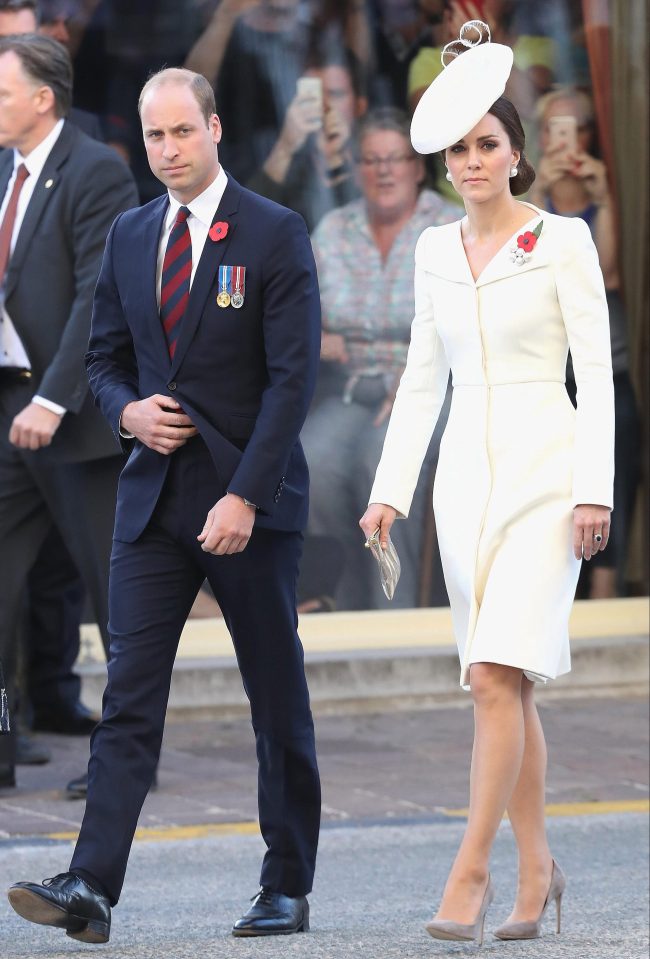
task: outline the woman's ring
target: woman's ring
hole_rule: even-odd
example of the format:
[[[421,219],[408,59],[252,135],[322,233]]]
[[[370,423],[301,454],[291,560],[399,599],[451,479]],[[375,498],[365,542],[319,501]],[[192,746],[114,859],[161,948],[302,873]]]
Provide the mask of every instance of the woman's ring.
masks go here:
[[[594,540],[596,544],[600,544],[601,543],[603,538],[601,533],[599,532],[594,534]]]

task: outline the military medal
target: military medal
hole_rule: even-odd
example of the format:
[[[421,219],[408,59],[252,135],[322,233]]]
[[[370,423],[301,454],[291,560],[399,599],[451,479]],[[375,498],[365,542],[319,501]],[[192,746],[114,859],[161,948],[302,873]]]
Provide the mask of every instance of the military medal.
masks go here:
[[[216,300],[219,307],[226,308],[231,304],[231,298],[229,290],[232,273],[232,268],[227,266],[219,266],[219,283],[220,291],[217,296]]]
[[[234,280],[234,291],[231,296],[230,302],[234,309],[240,309],[244,303],[245,272],[246,268],[242,266],[233,266]]]

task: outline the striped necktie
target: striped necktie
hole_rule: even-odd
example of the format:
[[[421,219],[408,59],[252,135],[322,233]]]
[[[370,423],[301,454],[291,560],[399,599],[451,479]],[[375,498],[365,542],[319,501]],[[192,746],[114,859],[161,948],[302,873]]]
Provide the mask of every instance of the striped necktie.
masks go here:
[[[3,284],[10,257],[11,242],[17,213],[19,196],[25,181],[30,174],[24,164],[20,164],[17,169],[11,194],[8,201],[2,223],[0,227],[0,288]]]
[[[182,320],[186,310],[190,292],[190,282],[192,267],[192,245],[187,219],[190,214],[189,208],[180,206],[174,224],[170,233],[163,262],[160,303],[160,317],[166,336],[170,358],[173,359],[180,331]]]

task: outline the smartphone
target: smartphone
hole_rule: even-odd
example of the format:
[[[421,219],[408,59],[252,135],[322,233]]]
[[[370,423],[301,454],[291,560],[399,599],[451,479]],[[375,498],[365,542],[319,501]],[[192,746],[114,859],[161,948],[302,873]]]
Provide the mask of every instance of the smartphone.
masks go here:
[[[312,99],[318,103],[318,111],[322,113],[323,105],[323,96],[322,81],[320,77],[308,76],[303,76],[298,79],[297,84],[297,93],[299,97]]]
[[[548,127],[549,133],[548,148],[549,152],[557,150],[566,153],[575,153],[577,150],[577,121],[575,117],[567,115],[568,116],[553,116],[548,119]]]

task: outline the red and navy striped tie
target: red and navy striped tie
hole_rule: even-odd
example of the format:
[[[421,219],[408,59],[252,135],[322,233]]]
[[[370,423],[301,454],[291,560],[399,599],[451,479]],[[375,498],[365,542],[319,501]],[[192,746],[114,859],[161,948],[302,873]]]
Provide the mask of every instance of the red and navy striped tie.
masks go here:
[[[161,283],[160,316],[166,336],[170,358],[173,359],[180,331],[182,320],[186,310],[190,292],[190,282],[192,266],[192,245],[187,219],[190,214],[189,208],[180,206],[169,237],[163,263]]]

